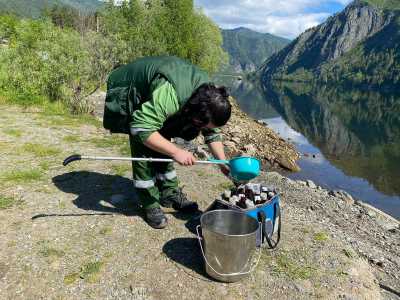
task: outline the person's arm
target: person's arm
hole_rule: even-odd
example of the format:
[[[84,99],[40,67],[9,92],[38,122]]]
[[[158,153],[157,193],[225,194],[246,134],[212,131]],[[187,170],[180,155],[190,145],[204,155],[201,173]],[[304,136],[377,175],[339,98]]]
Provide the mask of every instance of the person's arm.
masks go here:
[[[213,156],[217,159],[224,160],[226,159],[226,155],[225,154],[223,145],[221,141],[216,141],[208,144],[208,146]]]
[[[194,164],[196,160],[192,153],[189,152],[178,147],[166,139],[158,132],[154,132],[144,141],[144,145],[153,150],[171,157],[177,162],[182,165],[189,166]]]
[[[225,155],[223,143],[220,141],[216,141],[208,144],[208,146],[211,152],[216,159],[225,160],[226,160],[226,155]],[[225,176],[229,176],[230,172],[230,170],[228,166],[226,165],[221,165],[220,163],[219,167],[221,171]]]

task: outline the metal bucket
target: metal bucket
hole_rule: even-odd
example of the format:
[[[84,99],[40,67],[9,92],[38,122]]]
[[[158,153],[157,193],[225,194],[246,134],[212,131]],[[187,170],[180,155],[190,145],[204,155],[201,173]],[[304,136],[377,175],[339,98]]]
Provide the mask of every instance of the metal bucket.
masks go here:
[[[254,270],[258,263],[261,251],[254,266],[252,266],[252,260],[256,247],[256,234],[260,227],[258,222],[254,219],[241,212],[230,210],[214,210],[203,214],[200,220],[200,224],[197,228],[197,233],[205,264],[207,274],[220,281],[227,282],[235,282],[240,280],[248,275]],[[202,232],[202,238],[200,235],[198,229],[201,226]]]

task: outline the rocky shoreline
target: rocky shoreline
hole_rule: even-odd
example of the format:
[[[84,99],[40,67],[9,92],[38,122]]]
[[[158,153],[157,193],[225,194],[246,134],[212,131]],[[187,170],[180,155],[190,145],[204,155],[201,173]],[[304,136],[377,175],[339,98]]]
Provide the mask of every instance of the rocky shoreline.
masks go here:
[[[299,171],[300,167],[296,163],[300,156],[293,144],[283,139],[271,129],[266,126],[263,122],[255,120],[250,117],[240,109],[235,100],[231,97],[232,111],[232,115],[230,120],[222,129],[227,156],[232,157],[242,155],[247,155],[257,157],[270,169],[270,167],[276,167],[295,172]],[[203,144],[201,138],[196,140],[199,145]]]
[[[311,224],[319,224],[326,228],[332,237],[341,241],[350,247],[362,258],[369,263],[378,282],[383,287],[389,287],[400,295],[400,222],[387,214],[361,201],[355,200],[346,191],[326,190],[310,181],[295,181],[274,172],[260,176],[259,180],[274,183],[285,198],[283,204],[286,209],[286,218],[300,219]],[[384,291],[385,299],[398,299],[394,293]]]

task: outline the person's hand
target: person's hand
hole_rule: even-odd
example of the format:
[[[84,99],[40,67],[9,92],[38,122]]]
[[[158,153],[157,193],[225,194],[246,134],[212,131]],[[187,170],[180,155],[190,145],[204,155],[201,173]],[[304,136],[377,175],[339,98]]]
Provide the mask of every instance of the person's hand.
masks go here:
[[[173,155],[172,158],[181,165],[185,166],[189,166],[194,165],[196,160],[192,153],[188,151],[182,149],[178,149]]]
[[[228,165],[224,164],[220,164],[219,167],[222,173],[227,177],[229,177],[230,173],[230,169]]]

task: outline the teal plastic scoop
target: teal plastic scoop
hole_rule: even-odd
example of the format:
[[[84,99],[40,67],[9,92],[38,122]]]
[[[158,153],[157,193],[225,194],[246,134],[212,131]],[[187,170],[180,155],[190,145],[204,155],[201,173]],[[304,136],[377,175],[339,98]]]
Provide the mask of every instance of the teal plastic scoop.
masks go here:
[[[230,167],[231,177],[236,181],[248,181],[257,177],[260,173],[260,167],[261,165],[258,159],[251,157],[243,156],[241,157],[237,157],[230,160],[223,160],[209,159],[210,162],[221,164],[225,164]]]

